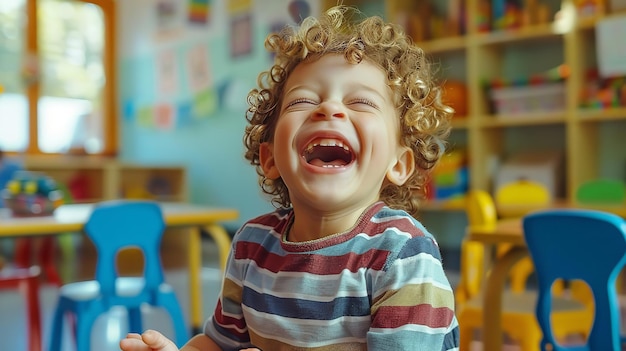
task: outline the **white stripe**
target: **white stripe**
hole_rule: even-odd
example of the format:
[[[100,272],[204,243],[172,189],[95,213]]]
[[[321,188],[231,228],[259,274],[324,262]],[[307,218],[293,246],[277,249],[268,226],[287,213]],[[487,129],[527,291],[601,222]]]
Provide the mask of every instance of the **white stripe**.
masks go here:
[[[318,347],[340,343],[363,343],[366,341],[365,336],[370,324],[371,316],[355,317],[348,317],[344,316],[333,320],[311,320],[283,317],[259,312],[253,309],[244,307],[247,317],[248,325],[250,330],[267,339],[277,340],[284,343],[296,346],[305,347]],[[361,331],[356,333],[364,336],[361,338],[352,336],[338,338],[333,336],[334,332],[338,335],[345,335],[340,325],[352,325],[352,328]],[[332,334],[324,334],[328,338],[323,341],[319,341],[319,336],[320,328],[328,330]],[[263,332],[255,327],[255,321],[259,321],[264,330],[270,330],[271,332]]]
[[[381,333],[385,334],[386,333],[394,333],[400,331],[407,331],[418,332],[424,334],[433,335],[446,334],[448,331],[448,326],[444,327],[434,328],[424,325],[412,324],[408,324],[400,327],[392,328],[370,328],[371,332]]]
[[[255,270],[255,272],[249,272],[249,275],[258,277],[264,284],[265,288],[248,280],[245,282],[245,286],[250,288],[257,292],[283,298],[295,298],[314,301],[325,302],[331,301],[337,298],[346,297],[365,297],[369,295],[365,288],[365,276],[367,269],[363,267],[356,272],[344,270],[339,274],[331,275],[319,275],[301,272],[283,272],[275,273],[259,267],[254,262],[250,262],[248,270]],[[325,289],[310,290],[304,282],[309,282],[313,285],[324,287]],[[328,291],[328,296],[321,295],[322,291]],[[268,280],[273,282],[273,284],[265,284]],[[293,283],[289,283],[289,279],[293,279]]]

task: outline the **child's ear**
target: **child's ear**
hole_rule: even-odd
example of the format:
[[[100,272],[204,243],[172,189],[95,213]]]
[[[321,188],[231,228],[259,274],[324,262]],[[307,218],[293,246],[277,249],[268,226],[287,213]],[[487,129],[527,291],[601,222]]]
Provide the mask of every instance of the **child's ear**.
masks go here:
[[[399,151],[395,164],[387,171],[386,176],[387,179],[394,184],[399,186],[404,184],[413,173],[415,170],[415,162],[414,157],[413,150],[407,147],[402,147]]]
[[[266,178],[271,179],[277,179],[281,176],[275,164],[273,153],[273,145],[268,142],[264,142],[260,144],[259,155],[259,159],[260,165]]]

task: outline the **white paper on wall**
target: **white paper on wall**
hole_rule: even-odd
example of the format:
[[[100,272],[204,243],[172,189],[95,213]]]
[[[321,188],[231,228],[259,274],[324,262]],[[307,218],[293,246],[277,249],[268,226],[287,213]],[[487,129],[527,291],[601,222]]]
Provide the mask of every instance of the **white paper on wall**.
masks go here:
[[[596,52],[599,72],[601,76],[606,78],[610,77],[626,75],[626,39],[626,15],[622,15],[601,20],[596,26]]]

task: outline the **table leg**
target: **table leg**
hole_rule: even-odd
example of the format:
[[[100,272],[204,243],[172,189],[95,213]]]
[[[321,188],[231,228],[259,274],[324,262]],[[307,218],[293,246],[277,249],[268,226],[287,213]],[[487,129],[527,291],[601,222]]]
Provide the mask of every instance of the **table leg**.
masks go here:
[[[202,260],[201,255],[201,234],[199,228],[192,228],[189,240],[189,271],[190,307],[192,334],[194,335],[202,332],[203,321],[202,312],[202,288],[200,279],[201,275]],[[205,230],[214,240],[217,246],[219,254],[220,269],[224,272],[230,249],[231,243],[231,239],[226,230],[220,225],[217,223],[205,226]]]
[[[194,227],[190,228],[188,248],[189,291],[190,297],[190,310],[192,335],[199,333],[202,329],[202,298],[201,300],[202,288],[200,279],[201,275],[200,271],[202,266],[201,253],[201,233],[199,228]]]
[[[487,278],[487,284],[483,304],[484,313],[483,318],[483,343],[485,351],[502,351],[502,330],[501,323],[502,301],[502,293],[504,289],[507,277],[513,265],[528,254],[526,248],[522,247],[514,247],[500,258],[496,259],[492,270]]]
[[[213,224],[205,227],[205,231],[213,238],[217,246],[220,257],[220,269],[224,272],[230,251],[231,245],[231,239],[227,232],[221,225],[217,224]]]

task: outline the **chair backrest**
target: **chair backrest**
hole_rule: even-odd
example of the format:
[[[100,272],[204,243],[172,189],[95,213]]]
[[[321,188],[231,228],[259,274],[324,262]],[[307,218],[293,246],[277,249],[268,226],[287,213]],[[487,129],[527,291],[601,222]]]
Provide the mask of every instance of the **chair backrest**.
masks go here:
[[[96,205],[85,226],[85,233],[93,242],[97,250],[97,261],[95,278],[99,283],[104,297],[117,297],[115,291],[115,283],[119,275],[117,268],[117,255],[121,250],[129,248],[137,248],[143,253],[144,261],[143,279],[145,284],[141,294],[145,294],[158,288],[164,281],[163,269],[160,257],[160,248],[161,240],[165,226],[161,208],[155,201],[114,200],[102,202]]]
[[[500,205],[544,205],[549,203],[551,199],[551,195],[548,189],[543,184],[528,180],[517,180],[503,185],[497,189],[495,194],[496,202]]]
[[[484,246],[480,243],[464,239],[461,245],[460,278],[455,295],[460,305],[479,293],[482,283],[483,276]],[[470,190],[467,195],[466,200],[466,210],[469,226],[494,227],[497,220],[495,205],[490,194],[482,190]]]
[[[615,283],[619,273],[626,263],[626,221],[620,217],[612,214],[589,210],[573,209],[569,210],[547,210],[534,213],[523,218],[524,235],[537,272],[539,296],[537,302],[537,319],[543,332],[542,349],[546,350],[546,345],[551,344],[553,350],[569,350],[565,346],[557,344],[552,333],[550,322],[551,301],[550,288],[554,281],[560,278],[567,280],[582,280],[589,285],[593,293],[595,308],[595,320],[585,350],[621,351],[618,301]]]
[[[598,179],[594,180],[588,181],[580,185],[576,190],[576,196],[575,194],[576,201],[582,204],[591,204],[595,203],[608,204],[624,204],[626,201],[626,184],[620,180],[606,179]]]
[[[482,243],[473,242],[468,240],[463,240],[461,247],[461,278],[457,290],[462,291],[459,299],[456,299],[461,303],[477,294],[482,286],[483,273],[484,247]],[[468,192],[466,200],[466,209],[469,226],[477,227],[482,227],[487,229],[495,227],[497,220],[497,213],[495,204],[492,196],[488,192],[481,190],[473,189]],[[524,291],[526,287],[526,282],[533,270],[532,262],[528,259],[523,259],[511,268],[509,276],[510,285],[512,290],[518,292]],[[510,249],[510,245],[497,245],[497,254],[500,256]]]
[[[481,190],[470,190],[467,195],[466,208],[469,226],[495,226],[497,219],[497,214],[495,205],[492,197],[488,192]]]

